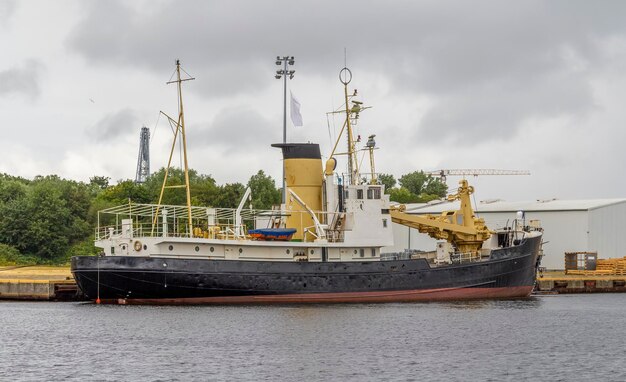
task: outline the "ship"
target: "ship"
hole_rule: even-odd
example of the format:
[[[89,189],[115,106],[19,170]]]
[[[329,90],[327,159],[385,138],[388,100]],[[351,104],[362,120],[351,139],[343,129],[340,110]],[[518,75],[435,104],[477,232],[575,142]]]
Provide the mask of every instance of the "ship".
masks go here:
[[[251,199],[251,189],[247,189],[237,208],[217,208],[191,205],[182,96],[180,61],[176,65],[179,108],[178,119],[168,117],[174,128],[173,152],[177,137],[183,147],[187,205],[162,205],[162,199],[167,185],[171,156],[157,205],[130,203],[99,211],[94,244],[103,251],[96,256],[79,256],[71,258],[71,271],[84,296],[98,303],[131,304],[276,304],[299,303],[375,303],[528,297],[533,289],[541,255],[542,231],[539,222],[516,219],[509,225],[492,230],[473,211],[470,195],[475,191],[464,178],[458,188],[447,197],[449,201],[458,201],[459,208],[436,215],[408,214],[403,205],[392,203],[375,171],[374,158],[375,140],[372,134],[363,148],[359,147],[360,139],[354,135],[354,126],[365,108],[348,87],[353,74],[345,67],[339,76],[344,89],[344,104],[339,111],[345,118],[342,129],[327,160],[323,164],[320,146],[314,143],[280,143],[271,145],[282,152],[285,185],[282,205],[270,210],[256,210],[245,206]],[[383,249],[393,244],[393,223],[408,226],[439,240],[435,251],[427,252],[385,254]],[[369,153],[370,171],[365,173],[357,156]],[[337,171],[338,158],[347,158],[344,173]],[[341,154],[337,147],[346,138],[347,150]]]

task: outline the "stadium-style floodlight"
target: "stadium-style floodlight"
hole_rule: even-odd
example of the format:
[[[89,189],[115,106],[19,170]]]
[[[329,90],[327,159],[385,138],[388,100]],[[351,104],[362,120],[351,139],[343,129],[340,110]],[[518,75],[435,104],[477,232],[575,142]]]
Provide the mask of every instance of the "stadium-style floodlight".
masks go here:
[[[277,70],[274,78],[279,79],[283,78],[284,82],[283,117],[283,143],[286,143],[286,100],[287,78],[293,79],[295,70],[288,70],[288,65],[295,65],[295,60],[293,56],[277,56],[276,61],[276,66],[282,66],[282,69]],[[282,190],[282,203],[286,203],[286,193],[285,170],[284,163],[283,161]]]

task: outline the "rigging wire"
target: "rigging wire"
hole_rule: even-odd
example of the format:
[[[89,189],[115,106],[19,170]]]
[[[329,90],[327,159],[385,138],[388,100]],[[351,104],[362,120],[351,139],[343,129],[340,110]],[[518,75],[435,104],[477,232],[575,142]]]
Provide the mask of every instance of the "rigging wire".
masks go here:
[[[478,212],[476,211],[478,207],[477,203],[476,205],[476,200],[475,193],[472,193],[472,197],[474,202],[474,212],[477,218],[478,216],[479,218]]]
[[[152,135],[151,133],[150,140],[150,144],[152,143],[152,139],[153,140],[156,133],[156,130],[158,126],[158,124],[160,120],[161,112],[160,113],[159,111],[157,120],[153,128]]]

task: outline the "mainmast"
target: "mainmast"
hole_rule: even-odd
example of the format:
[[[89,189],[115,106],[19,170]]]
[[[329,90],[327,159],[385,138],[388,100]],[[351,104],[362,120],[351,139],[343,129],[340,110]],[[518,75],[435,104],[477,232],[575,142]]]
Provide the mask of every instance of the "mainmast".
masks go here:
[[[191,202],[189,180],[189,173],[185,125],[184,118],[184,110],[182,94],[182,82],[196,79],[192,77],[181,79],[181,71],[180,60],[176,60],[176,80],[169,81],[165,84],[177,83],[177,89],[178,97],[179,105],[178,103],[179,111],[178,120],[175,120],[162,111],[160,112],[167,117],[173,129],[174,135],[173,141],[169,157],[159,198],[156,212],[154,217],[152,231],[154,231],[165,188],[180,188],[184,187],[186,191],[186,203],[188,214],[188,231],[191,236],[193,231],[192,221]],[[184,185],[167,185],[168,176],[175,147],[177,138],[181,134],[184,163],[184,176],[185,178]]]
[[[362,107],[362,102],[351,99],[357,95],[356,88],[351,96],[348,92],[348,85],[351,81],[352,77],[351,71],[345,66],[340,72],[339,78],[344,87],[344,92],[345,112],[346,118],[330,156],[343,154],[348,155],[348,170],[350,174],[350,184],[353,185],[359,184],[361,180],[360,178],[359,163],[357,156],[358,150],[356,145],[359,141],[354,139],[353,126],[356,122],[359,116],[360,111],[369,107]],[[348,151],[345,153],[335,153],[339,142],[341,139],[344,129],[346,130],[347,140],[347,147]],[[349,105],[352,101],[352,107]]]
[[[354,141],[351,120],[351,110],[349,104],[348,89],[348,85],[351,81],[352,77],[351,71],[347,68],[344,68],[340,73],[340,79],[344,86],[345,105],[346,121],[348,145],[348,167],[350,175],[350,184],[355,185],[359,176],[358,163],[356,156],[356,142]],[[354,94],[356,96],[356,89]]]

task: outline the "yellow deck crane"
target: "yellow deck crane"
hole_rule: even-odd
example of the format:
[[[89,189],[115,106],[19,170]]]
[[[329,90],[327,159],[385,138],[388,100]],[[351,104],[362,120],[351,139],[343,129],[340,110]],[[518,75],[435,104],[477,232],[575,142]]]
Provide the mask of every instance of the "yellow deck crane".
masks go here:
[[[456,193],[448,195],[447,201],[461,201],[459,210],[444,211],[439,215],[416,215],[406,213],[403,205],[397,206],[390,211],[393,222],[417,229],[421,233],[425,233],[433,238],[447,241],[456,247],[461,253],[469,253],[474,256],[478,254],[484,242],[494,233],[486,227],[484,219],[475,216],[469,196],[474,192],[474,188],[468,184],[467,179],[462,179],[459,183],[459,187]],[[530,175],[530,171],[522,170],[472,169],[453,169],[424,172],[432,176],[440,176],[443,182],[447,176],[488,175]]]
[[[438,215],[419,215],[409,214],[405,212],[405,206],[401,205],[391,209],[390,213],[393,222],[417,229],[420,233],[425,233],[436,239],[446,240],[457,248],[461,253],[470,253],[476,256],[484,243],[493,233],[486,227],[484,219],[476,217],[472,208],[470,200],[470,195],[474,192],[474,188],[468,185],[468,181],[464,179],[459,182],[460,186],[456,193],[448,195],[447,200],[452,201],[459,200],[461,205],[458,210],[445,211]]]

